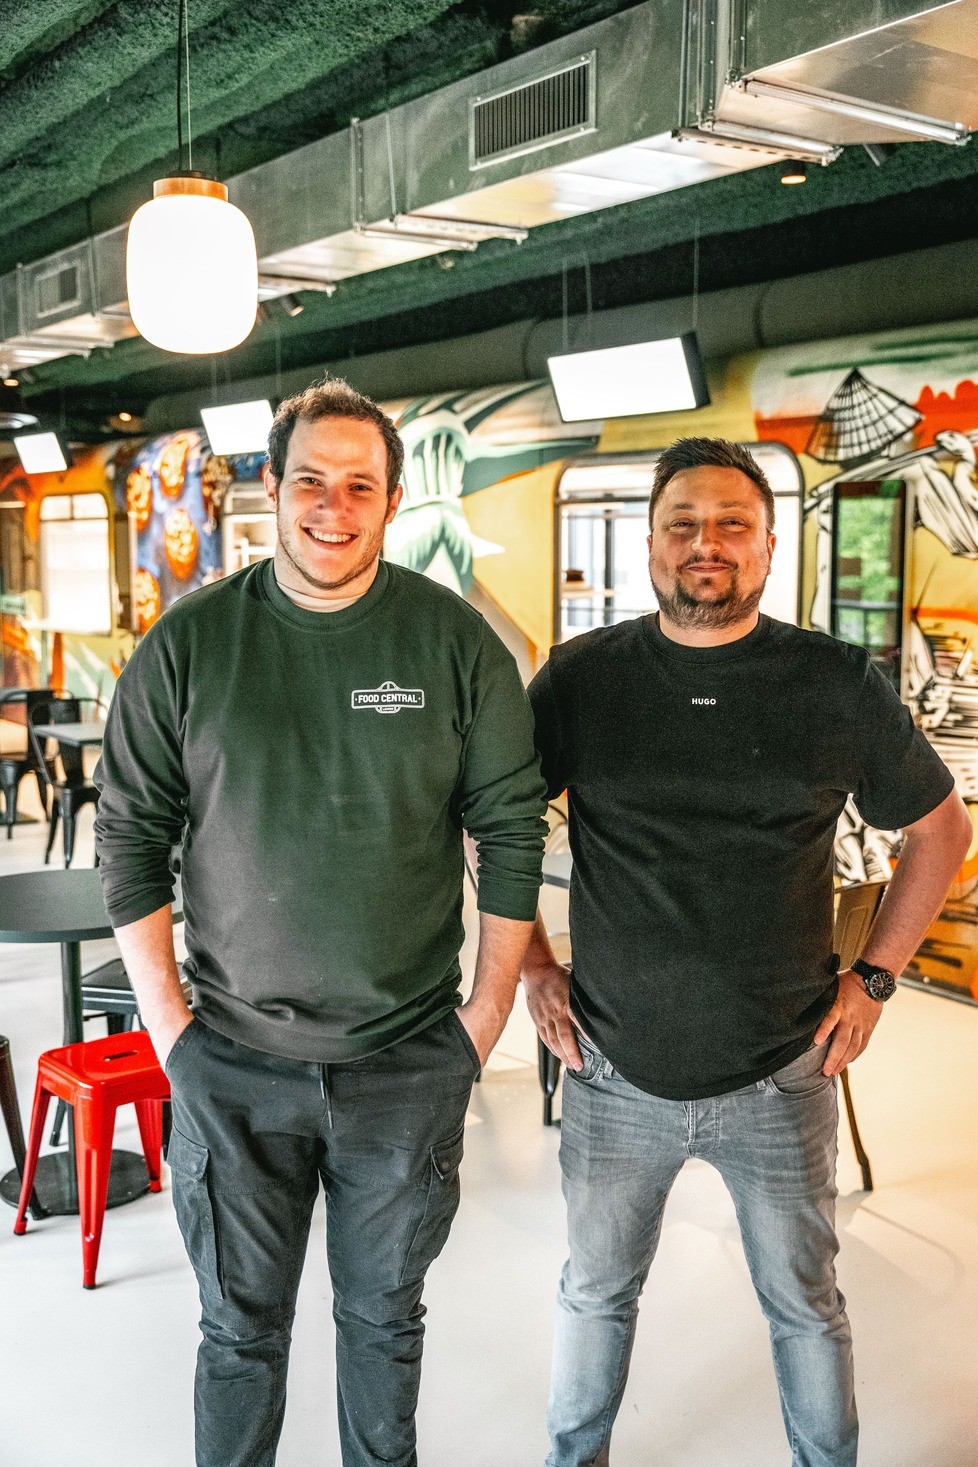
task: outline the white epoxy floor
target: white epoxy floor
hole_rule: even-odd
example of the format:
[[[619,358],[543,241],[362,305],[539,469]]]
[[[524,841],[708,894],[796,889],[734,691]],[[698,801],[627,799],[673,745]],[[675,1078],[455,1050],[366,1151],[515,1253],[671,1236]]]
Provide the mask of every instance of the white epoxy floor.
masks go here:
[[[852,1079],[863,1134],[873,1162],[877,1191],[863,1195],[844,1122],[840,1169],[841,1278],[854,1326],[863,1439],[860,1467],[974,1467],[978,1460],[978,1063],[978,1011],[938,998],[901,989]],[[0,1205],[0,1464],[8,1467],[191,1467],[196,1291],[174,1220],[168,1190],[107,1214],[96,1292],[81,1290],[79,1227],[74,1219],[51,1219],[14,1238],[12,1211]],[[429,1276],[427,1349],[419,1421],[421,1467],[542,1467],[552,1299],[565,1248],[557,1153],[559,1130],[542,1128],[532,1036],[525,1011],[518,1010],[471,1104],[460,1213],[448,1246]],[[631,1376],[613,1443],[614,1467],[787,1467],[789,1457],[782,1430],[763,1324],[749,1284],[729,1200],[712,1169],[700,1162],[686,1167],[670,1200],[660,1251],[644,1300]],[[280,1467],[338,1467],[329,1298],[319,1206],[301,1292]],[[0,946],[0,1031],[11,1039],[25,1124],[37,1053],[61,1037],[57,949]],[[0,844],[0,874],[36,867],[44,853],[41,827],[24,827]],[[91,812],[84,812],[77,863],[91,861]],[[94,943],[84,953],[87,968],[113,949]],[[134,1123],[124,1119],[122,1143],[139,1147]],[[5,1135],[0,1130],[0,1168],[11,1164]]]

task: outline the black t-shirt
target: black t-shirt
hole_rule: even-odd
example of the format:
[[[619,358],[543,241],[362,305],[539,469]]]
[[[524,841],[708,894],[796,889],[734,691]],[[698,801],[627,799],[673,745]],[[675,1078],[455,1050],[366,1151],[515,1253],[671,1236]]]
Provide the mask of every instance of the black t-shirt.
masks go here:
[[[750,635],[723,646],[691,649],[666,638],[652,615],[588,633],[556,648],[530,688],[544,773],[551,795],[568,789],[573,872],[571,885],[572,1005],[581,1025],[620,1072],[639,1089],[670,1099],[696,1099],[731,1091],[770,1074],[804,1051],[834,998],[832,878],[835,826],[850,792],[866,822],[880,829],[896,829],[920,819],[951,793],[953,777],[913,723],[909,712],[863,650],[762,616]]]

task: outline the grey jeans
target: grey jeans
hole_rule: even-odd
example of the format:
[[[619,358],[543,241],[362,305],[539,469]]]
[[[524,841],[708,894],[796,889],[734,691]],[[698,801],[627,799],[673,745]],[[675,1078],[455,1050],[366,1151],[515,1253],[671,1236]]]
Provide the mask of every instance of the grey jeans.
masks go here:
[[[197,1467],[272,1467],[284,1416],[287,1368],[295,1302],[314,1204],[321,1183],[327,1198],[326,1248],[334,1296],[339,1424],[344,1467],[415,1467],[415,1417],[420,1378],[424,1309],[421,1300],[426,1269],[443,1247],[458,1205],[464,1118],[479,1058],[454,1011],[424,1031],[365,1060],[328,1066],[275,1057],[232,1042],[197,1019],[182,1033],[166,1062],[173,1096],[173,1128],[168,1151],[176,1214],[200,1290],[202,1313],[195,1393]]]
[[[571,1251],[559,1285],[549,1423],[552,1446],[547,1467],[607,1467],[613,1424],[624,1393],[641,1292],[657,1247],[665,1204],[673,1182],[687,1158],[700,1157],[716,1167],[733,1199],[752,1281],[769,1326],[774,1365],[793,1467],[855,1467],[858,1434],[849,1325],[833,1267],[838,1248],[834,1225],[837,1118],[836,1081],[821,1074],[828,1045],[812,1049],[770,1077],[720,1097],[688,1102],[660,1099],[634,1087],[586,1041],[581,1041],[584,1070],[565,1075],[560,1152]]]

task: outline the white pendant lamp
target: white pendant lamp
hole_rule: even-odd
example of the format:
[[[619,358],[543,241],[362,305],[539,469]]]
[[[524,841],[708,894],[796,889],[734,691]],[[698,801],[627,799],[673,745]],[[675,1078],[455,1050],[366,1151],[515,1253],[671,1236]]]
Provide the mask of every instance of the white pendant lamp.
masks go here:
[[[130,224],[127,246],[127,283],[129,310],[136,329],[151,343],[169,352],[199,354],[223,352],[237,346],[251,332],[257,313],[258,270],[254,232],[244,213],[229,202],[226,185],[201,175],[186,174],[156,181],[153,199],[139,207]]]
[[[227,185],[192,169],[189,76],[189,29],[186,0],[177,0],[178,16],[177,55],[177,143],[181,168],[172,176],[155,181],[153,199],[140,207],[131,220],[127,242],[127,286],[129,311],[137,331],[152,344],[174,353],[207,354],[228,351],[242,342],[255,324],[258,302],[257,254],[253,230],[244,213],[229,202]],[[183,111],[181,99],[183,65],[186,65],[187,169],[183,169]]]

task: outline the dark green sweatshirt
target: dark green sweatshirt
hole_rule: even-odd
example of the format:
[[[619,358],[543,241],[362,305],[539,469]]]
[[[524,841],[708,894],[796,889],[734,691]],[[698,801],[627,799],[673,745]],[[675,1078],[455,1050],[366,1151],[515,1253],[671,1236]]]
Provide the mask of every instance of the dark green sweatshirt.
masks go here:
[[[377,1051],[437,1020],[457,1003],[462,900],[462,827],[479,843],[479,909],[522,921],[535,915],[543,845],[545,796],[534,747],[529,706],[513,659],[479,614],[453,593],[414,573],[382,562],[368,593],[345,610],[324,614],[298,608],[279,589],[269,560],[180,599],[143,639],[118,681],[96,778],[101,794],[95,830],[106,903],[114,927],[132,923],[171,901],[170,848],[182,842],[188,968],[198,1015],[226,1036],[267,1052],[310,1061],[342,1061]]]

